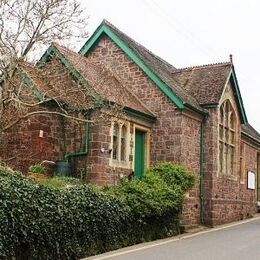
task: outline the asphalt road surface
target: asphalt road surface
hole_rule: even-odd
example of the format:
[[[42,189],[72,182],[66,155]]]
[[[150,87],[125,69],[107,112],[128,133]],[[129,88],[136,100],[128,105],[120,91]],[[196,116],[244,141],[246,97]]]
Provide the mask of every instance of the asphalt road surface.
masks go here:
[[[107,254],[98,256],[92,259],[127,260],[175,260],[232,260],[260,260],[260,218],[257,218],[245,223],[229,227],[222,228],[190,236],[178,240],[170,240],[163,242],[158,241],[153,244],[144,244],[134,248],[127,248],[122,251],[118,251],[113,252],[109,255]]]

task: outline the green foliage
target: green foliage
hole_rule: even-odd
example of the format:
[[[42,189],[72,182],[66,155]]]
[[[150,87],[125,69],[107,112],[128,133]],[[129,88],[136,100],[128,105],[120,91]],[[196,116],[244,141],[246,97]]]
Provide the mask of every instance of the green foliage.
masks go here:
[[[50,178],[35,180],[41,184],[50,188],[69,188],[76,185],[83,185],[83,182],[79,179],[71,177],[61,177],[55,176]]]
[[[126,179],[122,179],[120,183],[116,186],[110,186],[110,188],[105,188],[106,192],[112,194],[120,199],[125,202],[129,205],[133,213],[141,218],[154,217],[159,217],[169,210],[174,210],[178,211],[180,203],[182,202],[183,196],[183,192],[179,186],[175,185],[170,186],[165,182],[161,176],[149,173],[146,173],[142,178],[136,178],[130,182]]]
[[[195,178],[182,166],[163,163],[154,166],[141,177],[130,181],[123,179],[118,185],[105,187],[101,190],[92,185],[83,184],[79,181],[72,178],[58,177],[37,181],[26,178],[8,168],[0,167],[0,259],[78,259],[82,257],[100,253],[139,242],[165,237],[179,232],[179,215],[185,192],[194,184]]]
[[[90,186],[86,185],[75,186],[65,189],[51,189],[39,184],[16,173],[0,168],[0,225],[1,229],[0,236],[0,259],[9,259],[13,257],[17,259],[77,259],[84,256],[102,252],[116,248],[122,240],[121,235],[127,232],[127,223],[130,222],[128,208],[123,205],[116,199],[99,193]]]
[[[152,166],[148,171],[149,173],[156,174],[162,177],[165,182],[170,186],[174,185],[178,185],[184,192],[192,188],[195,183],[196,179],[194,174],[187,170],[187,168],[182,165],[178,164],[175,164],[167,162],[162,162],[164,163],[159,163]]]
[[[43,173],[45,172],[45,168],[42,164],[38,163],[33,165],[32,165],[29,167],[29,171],[33,173]]]
[[[132,226],[135,230],[132,229],[132,239],[138,241],[139,238],[141,241],[164,237],[179,232],[179,216],[182,204],[185,196],[185,192],[193,186],[195,182],[195,176],[182,166],[170,163],[159,163],[150,168],[141,178],[136,178],[131,181],[124,179],[116,186],[104,187],[103,191],[106,193],[118,198],[125,204],[130,207],[135,222]]]

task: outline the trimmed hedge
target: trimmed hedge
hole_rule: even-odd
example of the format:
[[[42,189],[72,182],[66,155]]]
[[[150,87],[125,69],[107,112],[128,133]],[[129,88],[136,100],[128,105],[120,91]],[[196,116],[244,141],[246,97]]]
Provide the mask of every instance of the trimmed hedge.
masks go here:
[[[185,192],[193,185],[195,180],[194,176],[181,166],[162,163],[154,166],[141,178],[137,178],[131,181],[124,179],[116,186],[104,187],[101,191],[94,186],[80,184],[67,187],[60,184],[60,180],[54,180],[43,185],[37,182],[24,177],[20,174],[0,166],[0,259],[9,259],[13,257],[17,259],[74,259],[99,253],[140,242],[173,235],[179,232],[179,215]],[[65,180],[61,182],[70,182],[75,180]]]
[[[17,259],[77,259],[84,256],[104,252],[118,247],[118,241],[121,241],[121,234],[126,234],[127,228],[126,223],[130,222],[130,216],[128,208],[123,205],[117,199],[106,196],[94,190],[91,186],[83,185],[66,189],[53,189],[40,185],[35,182],[0,166],[0,225],[1,229],[0,236],[0,259],[8,259],[14,256]]]

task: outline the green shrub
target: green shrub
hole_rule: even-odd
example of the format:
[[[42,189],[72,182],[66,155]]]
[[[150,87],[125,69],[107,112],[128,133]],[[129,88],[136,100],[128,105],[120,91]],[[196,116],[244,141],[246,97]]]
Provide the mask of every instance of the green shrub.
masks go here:
[[[151,217],[154,216],[159,217],[169,210],[175,209],[174,210],[178,211],[181,202],[183,198],[183,192],[179,186],[170,186],[165,182],[161,176],[149,173],[146,173],[142,178],[136,178],[130,182],[126,179],[122,179],[120,183],[116,186],[110,186],[110,188],[105,188],[106,193],[112,194],[116,197],[120,198],[124,202],[130,207],[133,213],[141,218]]]
[[[66,189],[51,189],[39,184],[16,173],[6,170],[2,167],[0,170],[0,225],[1,229],[0,236],[0,259],[9,259],[13,257],[17,259],[77,259],[81,257],[110,250],[122,245],[122,240],[121,236],[127,232],[127,225],[130,221],[128,208],[124,206],[121,202],[114,198],[106,196],[87,185],[76,186]]]
[[[128,206],[130,207],[135,223],[132,224],[132,241],[136,240],[136,242],[149,240],[159,238],[178,233],[179,231],[179,216],[186,191],[194,185],[195,179],[194,175],[188,171],[185,167],[170,163],[160,163],[153,166],[140,178],[134,178],[131,182],[123,178],[117,186],[112,186],[104,187],[103,191],[108,194],[110,194],[119,199]]]
[[[100,190],[93,186],[83,184],[72,178],[58,177],[38,182],[24,177],[8,168],[0,166],[0,259],[74,259],[99,253],[140,242],[168,236],[179,232],[179,216],[185,193],[193,185],[195,180],[194,176],[181,166],[164,163],[153,165],[141,178],[137,178],[132,181],[124,179],[116,186],[108,186]]]
[[[38,163],[33,165],[32,165],[29,167],[29,171],[33,173],[43,173],[45,172],[45,168],[42,164]]]
[[[195,175],[193,174],[185,167],[183,165],[170,163],[168,162],[164,162],[153,165],[148,171],[150,173],[160,175],[163,179],[168,185],[177,185],[184,191],[186,191],[193,187],[195,183],[196,179]]]

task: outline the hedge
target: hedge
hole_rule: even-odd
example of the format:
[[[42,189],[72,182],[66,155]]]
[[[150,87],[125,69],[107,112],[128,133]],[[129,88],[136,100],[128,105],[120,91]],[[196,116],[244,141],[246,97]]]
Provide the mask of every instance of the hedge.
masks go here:
[[[116,199],[99,193],[90,186],[86,185],[77,186],[66,189],[53,189],[40,185],[35,182],[0,166],[0,225],[1,229],[0,236],[0,259],[9,259],[14,256],[17,259],[77,259],[84,256],[103,252],[118,247],[118,241],[121,241],[121,235],[125,234],[127,227],[126,223],[130,222],[130,216],[128,208],[121,203]]]
[[[185,169],[177,165],[159,164],[152,167],[142,178],[138,178],[131,181],[124,179],[116,186],[105,187],[101,190],[89,185],[78,184],[64,188],[55,188],[40,184],[6,168],[0,166],[0,259],[9,259],[13,257],[17,259],[78,259],[82,257],[100,253],[139,242],[165,237],[179,232],[179,214],[186,190],[192,186],[195,180],[194,176]]]

